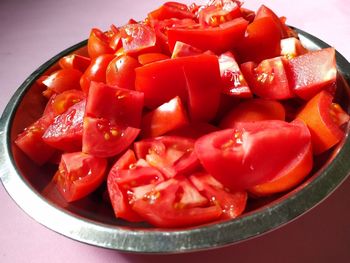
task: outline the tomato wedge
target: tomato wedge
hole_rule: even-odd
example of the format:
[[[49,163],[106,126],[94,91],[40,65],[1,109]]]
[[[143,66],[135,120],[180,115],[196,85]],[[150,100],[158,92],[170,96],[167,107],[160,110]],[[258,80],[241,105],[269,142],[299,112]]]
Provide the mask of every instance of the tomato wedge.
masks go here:
[[[93,28],[90,33],[87,46],[88,50],[89,58],[94,59],[99,56],[102,55],[107,54],[111,54],[115,51],[109,45],[110,40],[108,36],[99,29],[97,28]]]
[[[61,69],[51,74],[45,79],[42,82],[47,88],[46,92],[45,90],[43,94],[49,97],[53,94],[56,93],[61,93],[67,90],[74,89],[80,90],[80,86],[79,82],[82,75],[82,74],[79,70],[73,69]]]
[[[112,60],[110,62],[106,70],[106,84],[120,86],[118,87],[133,90],[135,89],[135,68],[141,65],[139,63],[135,58],[125,55],[126,56],[116,57]]]
[[[61,58],[58,63],[62,69],[75,69],[80,71],[83,72],[87,69],[91,62],[91,58],[76,54],[71,54]]]
[[[201,28],[171,28],[167,31],[168,33],[168,38],[169,48],[172,52],[177,41],[180,41],[205,51],[210,50],[217,54],[220,54],[236,47],[243,38],[249,22],[242,18],[237,18],[232,20],[225,23],[221,24],[217,27]]]
[[[159,136],[188,124],[188,119],[186,111],[179,97],[176,97],[171,100],[163,104],[157,108],[150,112],[144,115],[142,119],[141,130],[141,134],[143,138],[151,137],[155,137]]]
[[[286,113],[283,105],[279,102],[275,100],[270,100],[258,98],[254,99],[243,101],[238,104],[234,106],[234,108],[227,113],[221,121],[219,126],[223,129],[233,128],[237,122],[246,122],[268,120],[279,120],[284,121]]]
[[[132,188],[140,186],[163,181],[163,175],[155,168],[148,166],[140,165],[137,161],[134,152],[129,149],[118,159],[111,169],[108,175],[107,184],[109,195],[116,217],[125,219],[132,222],[142,221],[143,219],[131,209],[130,203],[134,202],[133,197],[130,193],[132,192]]]
[[[208,198],[212,203],[221,207],[222,211],[221,219],[230,219],[235,218],[242,214],[246,206],[248,196],[246,191],[231,192],[227,189],[213,177],[206,173],[197,173],[189,177],[190,180],[201,194]]]
[[[107,119],[112,123],[114,123],[120,126],[129,126],[137,128],[140,126],[142,109],[143,107],[143,93],[137,91],[119,88],[118,86],[113,86],[102,83],[92,82],[89,91],[86,108],[86,116],[98,118],[103,118]]]
[[[313,150],[314,154],[319,154],[329,149],[339,142],[344,136],[344,132],[339,126],[349,120],[349,115],[344,111],[341,108],[338,104],[332,103],[333,99],[332,95],[326,91],[321,91],[307,103],[299,113],[296,118],[302,120],[307,125],[309,129],[311,134]]]
[[[146,160],[149,165],[155,167],[163,173],[166,178],[171,178],[181,174],[185,175],[189,174],[198,168],[199,162],[194,150],[194,139],[182,137],[170,136],[162,136],[154,138],[141,140],[134,143],[134,147],[137,158]]]
[[[271,121],[243,122],[236,124],[235,128],[223,130],[206,135],[198,139],[195,144],[195,151],[199,159],[206,171],[216,178],[220,182],[232,190],[243,190],[251,187],[271,180],[282,173],[285,168],[296,160],[301,152],[304,152],[311,142],[310,134],[308,128],[301,122],[288,123],[283,121],[275,120]]]
[[[306,53],[306,54],[296,57],[290,60],[289,61],[290,78],[292,87],[295,94],[301,98],[305,100],[309,100],[319,92],[323,90],[333,86],[336,81],[337,69],[336,71],[335,48],[327,48],[320,50]]]
[[[153,109],[177,96],[179,96],[184,104],[187,104],[188,96],[187,84],[184,72],[184,67],[186,67],[186,72],[191,71],[192,74],[200,75],[201,74],[207,78],[213,78],[213,80],[218,80],[218,84],[220,85],[220,75],[217,56],[203,54],[198,56],[191,56],[165,60],[154,62],[135,69],[136,73],[135,88],[138,91],[144,92],[145,106],[149,108]],[[211,102],[205,107],[211,107]],[[212,103],[217,103],[214,99]]]
[[[61,161],[59,165],[59,168],[53,180],[54,180],[58,189],[67,202],[72,202],[80,199],[86,196],[95,190],[104,181],[105,177],[105,173],[107,165],[107,161],[104,159],[98,158],[91,155],[80,152],[76,152],[74,153],[68,153],[62,154]]]
[[[132,205],[132,209],[144,218],[148,222],[155,226],[162,227],[178,227],[196,225],[212,221],[219,218],[223,212],[218,205],[203,207],[204,201],[207,201],[186,178],[176,178],[178,179],[173,178],[156,185],[143,195],[144,197],[136,200]],[[191,198],[187,198],[185,197],[190,194]]]
[[[82,151],[89,154],[99,157],[103,158],[110,157],[114,156],[122,152],[128,148],[136,138],[141,130],[131,127],[119,126],[115,124],[104,118],[84,117],[83,136],[83,140]]]
[[[53,123],[48,127],[42,137],[45,143],[55,148],[68,152],[81,151],[82,144],[83,122],[83,117],[84,119],[86,101],[84,100],[77,103],[70,107],[67,111],[60,115],[55,118]]]

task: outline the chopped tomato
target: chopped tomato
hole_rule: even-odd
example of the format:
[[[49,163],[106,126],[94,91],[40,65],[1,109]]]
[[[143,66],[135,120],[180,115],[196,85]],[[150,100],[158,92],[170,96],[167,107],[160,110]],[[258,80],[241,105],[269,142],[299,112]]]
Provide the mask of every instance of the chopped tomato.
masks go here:
[[[179,57],[190,56],[199,55],[203,53],[203,51],[188,44],[184,43],[180,41],[177,41],[174,47],[171,58],[175,58]]]
[[[41,118],[29,126],[25,128],[23,132],[18,135],[15,141],[15,144],[33,161],[38,165],[42,165],[49,161],[54,154],[56,150],[52,147],[48,145],[43,141],[42,136],[45,132],[50,123],[47,118],[41,116]]]
[[[140,66],[138,60],[132,57],[125,55],[126,56],[116,57],[111,60],[106,70],[106,83],[109,85],[114,85],[118,86],[122,88],[133,90],[135,89],[135,68]]]
[[[178,227],[202,224],[217,219],[221,216],[222,212],[221,208],[219,206],[215,205],[203,207],[203,203],[206,199],[196,190],[186,178],[172,178],[153,187],[141,198],[137,199],[132,205],[132,209],[142,216],[145,220],[153,225],[160,227]],[[189,194],[191,198],[186,198]]]
[[[288,74],[286,68],[287,62],[285,58],[281,57],[277,57],[273,58],[264,60],[259,64],[251,71],[243,66],[242,65],[242,70],[246,77],[252,92],[260,97],[268,99],[280,99],[278,100],[288,99],[294,97],[293,91],[289,84]]]
[[[289,60],[289,66],[291,83],[294,93],[301,98],[305,100],[309,100],[314,96],[320,91],[328,88],[333,86],[336,81],[337,70],[336,69],[335,52],[335,48],[328,48],[320,50],[306,53],[306,54],[299,56]]]
[[[179,97],[176,97],[165,103],[150,112],[146,113],[142,118],[141,131],[142,137],[156,137],[164,134],[168,132],[188,124],[188,119],[186,111]]]
[[[246,31],[245,36],[239,43],[239,45],[236,50],[239,57],[240,62],[254,61],[254,62],[258,63],[262,60],[279,56],[280,52],[280,45],[281,35],[279,26],[273,18],[269,17],[264,17],[257,19],[256,17],[253,22],[249,24]]]
[[[187,5],[175,2],[167,2],[162,5],[162,6],[148,14],[148,19],[151,20],[163,20],[171,18],[176,18],[180,19],[189,18],[194,18],[194,14],[188,9]]]
[[[130,205],[134,200],[131,194],[132,188],[143,185],[163,181],[163,176],[157,169],[147,166],[146,167],[138,164],[134,153],[132,150],[127,150],[117,161],[113,166],[108,174],[107,185],[110,198],[116,217],[125,219],[131,221],[131,222],[142,221],[142,218],[133,211]]]
[[[104,54],[106,55],[101,55],[93,59],[90,65],[81,77],[80,82],[81,89],[86,93],[84,94],[88,94],[90,86],[91,81],[100,82],[105,82],[106,80],[106,71],[109,64],[113,59],[115,55],[108,54]]]
[[[102,83],[92,82],[90,86],[89,95],[88,93],[86,108],[86,116],[98,118],[103,118],[108,119],[111,123],[115,123],[119,126],[131,126],[137,128],[140,126],[143,103],[143,93],[137,91],[119,88],[118,86],[113,86]]]
[[[156,36],[154,30],[150,27],[144,24],[136,23],[138,24],[128,24],[120,28],[121,39],[123,48],[126,54],[133,54],[147,51],[148,52],[156,50]]]
[[[166,55],[161,53],[146,53],[138,56],[138,61],[141,65],[145,65],[150,63],[162,60],[169,59],[169,56]]]
[[[107,165],[107,161],[104,159],[98,158],[91,155],[80,152],[76,152],[74,153],[68,153],[62,154],[61,160],[58,171],[53,179],[58,189],[67,202],[72,202],[80,199],[86,196],[95,190],[104,181],[105,177],[105,173]]]
[[[307,103],[299,113],[296,118],[302,120],[308,127],[310,131],[312,140],[312,145],[314,154],[319,154],[327,150],[332,147],[340,141],[344,136],[344,131],[341,130],[339,126],[343,123],[347,122],[349,118],[348,114],[342,110],[338,104],[332,103],[334,97],[326,91],[322,91],[319,93],[310,100]]]
[[[214,27],[242,16],[239,2],[230,0],[223,1],[211,1],[208,6],[202,8],[198,10],[199,23],[204,26],[210,26]]]
[[[51,74],[41,82],[47,87],[47,91],[46,89],[43,94],[48,97],[55,93],[61,93],[67,90],[74,89],[80,90],[80,86],[79,82],[82,75],[82,74],[79,70],[73,69],[61,69]]]
[[[62,69],[75,69],[80,71],[83,72],[87,69],[91,62],[91,58],[76,54],[71,54],[61,58],[58,63]]]
[[[206,134],[219,130],[219,128],[208,123],[204,122],[192,122],[188,124],[172,131],[166,134],[169,135],[179,137],[184,137],[189,138],[196,139]]]
[[[223,130],[206,135],[198,139],[195,144],[195,151],[200,161],[205,169],[220,182],[232,190],[243,190],[258,184],[264,183],[283,173],[285,168],[298,159],[299,154],[304,152],[309,145],[311,140],[308,128],[301,122],[288,123],[283,121],[275,120],[271,121],[243,122],[237,124],[233,129],[229,129]]]
[[[139,134],[140,130],[136,128],[130,127],[121,126],[111,122],[107,119],[103,118],[84,117],[83,136],[83,140],[82,151],[89,154],[99,157],[103,158],[110,157],[114,156],[122,152],[128,148],[133,142]]]
[[[285,111],[284,106],[279,102],[274,100],[270,100],[257,98],[255,99],[243,101],[236,105],[235,105],[233,109],[228,112],[220,122],[220,126],[222,129],[233,128],[237,122],[246,122],[268,120],[278,120],[285,121]]]
[[[89,58],[94,59],[99,56],[101,55],[108,54],[112,54],[114,51],[109,45],[110,40],[108,36],[99,29],[97,28],[93,28],[90,33],[87,46],[88,50]]]
[[[86,101],[82,100],[69,108],[63,113],[55,118],[53,122],[46,130],[42,137],[45,143],[55,148],[68,152],[81,151],[82,143],[83,121],[85,110]]]
[[[264,17],[268,17],[272,18],[275,23],[279,29],[280,31],[281,38],[285,38],[288,37],[288,32],[286,31],[286,27],[283,20],[282,22],[281,19],[269,8],[264,5],[261,5],[256,14],[256,15],[255,19],[259,19]]]
[[[302,55],[308,52],[306,48],[303,47],[299,39],[298,39],[294,37],[288,37],[290,38],[281,39],[281,55],[287,58],[287,59],[291,59],[300,55]]]
[[[239,42],[243,39],[248,23],[249,22],[242,18],[237,18],[219,25],[218,27],[210,28],[170,28],[168,31],[168,38],[170,51],[172,51],[177,41],[180,41],[205,51],[210,50],[218,54],[220,54],[236,47]]]
[[[249,192],[256,196],[264,196],[273,194],[289,190],[300,184],[305,177],[309,174],[313,166],[312,145],[310,141],[309,147],[305,147],[305,151],[300,153],[300,154],[291,165],[286,168],[282,173],[271,180],[265,183],[257,185],[249,189]]]
[[[226,94],[231,96],[235,96],[241,98],[252,98],[252,93],[233,55],[230,51],[225,53],[219,56],[219,61],[221,78],[223,83],[222,92]]]
[[[135,89],[144,93],[145,102],[145,106],[153,109],[175,97],[179,96],[184,104],[187,104],[188,98],[187,84],[184,72],[184,67],[186,67],[186,71],[190,71],[194,74],[201,74],[208,78],[214,77],[210,82],[211,83],[216,79],[220,80],[220,76],[218,64],[216,56],[203,54],[198,56],[182,57],[154,62],[135,69],[136,73]],[[205,106],[209,107],[210,105]]]
[[[244,191],[232,192],[228,189],[225,189],[225,187],[213,177],[211,175],[204,173],[197,173],[189,177],[190,180],[194,185],[200,193],[207,197],[210,202],[221,207],[222,211],[221,219],[230,219],[235,218],[243,213],[246,206],[247,198],[247,192]]]
[[[86,98],[85,94],[80,90],[68,90],[58,94],[56,94],[52,95],[47,104],[44,111],[43,116],[53,120],[56,116],[61,114],[63,113],[70,107]]]
[[[141,140],[134,143],[135,153],[138,158],[146,160],[149,165],[157,168],[168,178],[174,177],[181,174],[188,174],[194,171],[199,165],[198,159],[194,151],[194,140],[190,138],[171,136],[162,136],[154,138]]]

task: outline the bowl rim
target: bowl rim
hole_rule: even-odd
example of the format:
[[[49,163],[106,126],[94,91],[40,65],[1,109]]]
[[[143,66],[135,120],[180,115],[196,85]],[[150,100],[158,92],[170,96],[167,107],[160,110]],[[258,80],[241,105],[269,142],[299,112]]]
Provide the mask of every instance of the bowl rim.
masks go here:
[[[233,244],[256,237],[276,229],[294,220],[320,203],[334,191],[348,176],[350,172],[350,165],[348,161],[350,157],[350,147],[349,128],[336,156],[304,183],[284,196],[282,201],[278,202],[278,199],[261,208],[244,214],[233,220],[186,229],[173,230],[156,228],[148,229],[139,229],[128,227],[121,227],[85,219],[69,212],[49,202],[28,183],[20,174],[12,154],[10,133],[14,117],[21,101],[31,86],[47,69],[51,67],[62,57],[71,53],[87,44],[87,39],[64,50],[49,60],[32,73],[16,91],[5,108],[0,120],[0,178],[5,189],[19,207],[35,220],[46,227],[69,238],[100,247],[129,252],[152,253],[175,253],[195,251],[215,248]],[[294,27],[303,43],[307,42],[316,49],[331,47],[321,40],[299,29]],[[350,64],[340,53],[336,52],[337,67],[347,83],[350,84]]]

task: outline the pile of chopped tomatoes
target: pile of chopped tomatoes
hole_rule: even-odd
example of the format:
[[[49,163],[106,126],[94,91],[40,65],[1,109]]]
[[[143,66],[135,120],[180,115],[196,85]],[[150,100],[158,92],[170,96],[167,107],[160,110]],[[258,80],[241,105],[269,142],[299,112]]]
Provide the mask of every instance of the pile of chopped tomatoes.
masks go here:
[[[58,70],[38,80],[48,101],[42,116],[18,135],[15,143],[35,164],[57,163],[58,169],[52,180],[68,203],[84,198],[106,182],[109,198],[117,218],[135,222],[145,221],[157,227],[182,227],[235,218],[245,211],[248,198],[266,196],[290,190],[302,182],[312,170],[315,157],[332,149],[344,136],[344,125],[350,117],[334,100],[337,73],[334,47],[310,52],[303,47],[295,32],[285,24],[285,18],[281,18],[263,4],[256,12],[244,8],[238,0],[213,0],[205,5],[187,5],[170,1],[148,14],[145,20],[138,22],[132,20],[120,27],[113,26],[105,32],[93,27],[88,40],[86,55],[73,54],[60,58]]]

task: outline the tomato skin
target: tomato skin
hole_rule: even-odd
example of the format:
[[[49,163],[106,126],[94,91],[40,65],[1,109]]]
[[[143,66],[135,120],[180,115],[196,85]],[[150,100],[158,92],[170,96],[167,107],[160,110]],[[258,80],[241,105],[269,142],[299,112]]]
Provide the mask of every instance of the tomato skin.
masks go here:
[[[198,139],[195,144],[195,151],[204,168],[221,183],[232,190],[243,190],[268,181],[272,179],[280,173],[283,169],[297,158],[298,154],[303,151],[310,143],[310,134],[306,126],[301,122],[288,123],[281,121],[274,120],[272,121],[246,122],[237,123],[234,129],[229,129],[223,130],[206,135]]]
[[[273,120],[279,120],[284,121],[286,115],[284,107],[280,102],[274,100],[270,100],[258,98],[254,99],[243,101],[238,104],[224,116],[219,125],[221,129],[233,128],[237,122],[248,122],[252,121]]]
[[[242,191],[232,192],[227,189],[213,177],[211,175],[204,173],[197,173],[190,176],[189,179],[192,182],[199,192],[205,196],[215,204],[221,206],[222,212],[221,219],[230,219],[235,218],[241,214],[242,214],[245,209],[248,196],[246,191]]]
[[[203,53],[203,51],[188,44],[184,43],[180,41],[177,41],[175,44],[171,57],[172,58],[182,57],[186,56],[190,56],[199,55]]]
[[[332,105],[333,96],[326,91],[322,91],[308,101],[298,114],[296,118],[303,121],[308,127],[310,131],[312,140],[312,145],[314,154],[320,154],[324,152],[332,147],[336,144],[344,137],[344,133],[339,127],[336,112],[340,111]],[[347,121],[350,117],[344,112],[345,115],[347,115]]]
[[[57,172],[53,180],[54,180],[58,189],[67,202],[72,202],[80,199],[86,196],[95,190],[104,181],[105,177],[105,173],[107,165],[107,160],[99,158],[80,152],[76,152],[74,153],[66,153],[62,154],[61,161]]]
[[[271,58],[279,56],[280,52],[280,44],[281,36],[280,29],[272,17],[263,17],[258,19],[255,18],[254,21],[247,26],[247,31],[246,35],[242,40],[236,50],[239,55],[239,60],[241,63],[249,61],[253,61],[257,63],[265,59]]]
[[[161,53],[145,53],[138,56],[138,61],[141,65],[145,65],[150,63],[162,60],[169,59],[169,56]]]
[[[336,73],[337,75],[335,56],[335,48],[327,48],[321,50],[309,52],[303,55],[294,58],[289,60],[288,67],[290,75],[289,76],[292,88],[295,94],[299,97],[305,100],[309,100],[319,92],[332,86],[336,81]]]
[[[163,20],[173,18],[181,19],[188,18],[194,19],[194,13],[190,12],[187,6],[187,5],[175,2],[167,2],[162,5],[162,6],[148,14],[148,19],[151,20]]]
[[[214,28],[170,28],[168,31],[168,36],[169,48],[171,52],[173,50],[176,42],[180,41],[205,51],[210,50],[217,54],[220,54],[236,47],[239,42],[243,39],[245,31],[248,25],[248,21],[242,18],[236,18],[236,19],[229,21]]]
[[[43,91],[47,94],[49,94],[56,93],[61,93],[67,90],[74,89],[80,90],[80,86],[79,82],[82,75],[82,74],[79,70],[73,69],[61,69],[51,74],[44,80],[41,82],[47,87],[47,91]]]
[[[42,136],[46,130],[50,123],[47,118],[41,116],[41,118],[26,128],[23,132],[19,134],[14,142],[28,157],[38,165],[42,165],[49,161],[56,151],[54,148],[48,145],[43,141]]]
[[[137,128],[140,126],[143,103],[144,98],[143,93],[137,91],[119,88],[118,86],[113,86],[102,83],[92,82],[89,91],[86,108],[86,116],[97,118],[104,118],[109,120],[110,122],[119,126],[129,126]]]
[[[126,56],[119,57],[115,57],[109,64],[106,70],[106,83],[109,85],[116,85],[122,88],[133,90],[135,89],[135,68],[139,67],[140,65],[138,61],[134,58],[126,55]]]
[[[85,110],[86,101],[84,100],[75,104],[69,108],[63,113],[55,118],[52,124],[47,128],[45,132],[42,136],[44,142],[53,147],[63,151],[69,152],[80,151],[82,146],[83,121]]]
[[[97,157],[105,158],[114,156],[122,152],[127,149],[136,138],[139,134],[140,130],[136,128],[119,126],[113,123],[106,119],[102,118],[84,117],[83,136],[83,142],[82,151],[89,154],[93,155]]]
[[[143,138],[152,137],[156,137],[164,134],[168,132],[181,127],[188,124],[188,119],[186,111],[179,97],[176,97],[167,102],[163,104],[152,111],[145,114],[142,118],[141,130],[141,134]]]
[[[132,209],[142,216],[145,220],[155,226],[169,228],[187,226],[202,224],[208,222],[218,219],[221,216],[222,212],[220,207],[216,205],[207,207],[193,206],[195,207],[185,205],[187,204],[177,200],[177,193],[181,192],[181,189],[185,189],[181,185],[185,183],[187,187],[191,187],[186,178],[175,179],[173,178],[157,185],[142,198],[136,200],[132,205]],[[191,191],[195,192],[200,195],[192,185]]]
[[[83,56],[76,54],[71,54],[61,58],[58,63],[62,69],[75,69],[80,71],[83,72],[87,69],[91,62],[91,59],[88,57]]]
[[[90,65],[83,74],[80,79],[80,85],[85,94],[88,94],[90,86],[91,81],[100,82],[106,82],[106,71],[109,64],[111,62],[114,57],[114,55],[109,54],[105,54],[94,58],[91,63]]]
[[[89,58],[94,59],[99,56],[105,54],[111,54],[115,51],[109,46],[109,40],[108,36],[99,29],[97,28],[93,28],[90,33],[90,35],[88,41],[88,45],[87,43]]]
[[[261,5],[256,14],[256,19],[259,19],[263,17],[268,17],[272,18],[278,28],[279,28],[280,32],[281,38],[287,38],[288,36],[288,32],[286,31],[286,27],[285,25],[275,13],[269,8],[264,5]]]
[[[285,191],[290,190],[300,184],[305,177],[309,174],[312,169],[313,165],[313,158],[312,145],[310,142],[309,147],[306,147],[304,152],[298,156],[300,157],[282,173],[272,180],[262,184],[253,187],[249,189],[249,192],[255,196],[266,196]]]
[[[217,56],[203,54],[198,56],[183,57],[159,61],[145,65],[142,67],[136,68],[136,72],[135,89],[138,91],[144,92],[145,106],[151,109],[155,108],[175,97],[179,96],[184,104],[187,104],[188,98],[188,93],[186,79],[184,73],[184,67],[186,67],[186,71],[190,71],[194,74],[200,74],[200,72],[208,78],[212,76],[214,80],[220,78]],[[216,64],[217,69],[209,72],[208,68],[214,68]]]
[[[197,68],[189,67],[185,64],[183,68],[187,86],[188,98],[188,106],[190,119],[194,122],[209,122],[215,117],[219,107],[220,102],[221,86],[221,82],[218,59],[213,56],[210,56],[210,60],[208,59],[204,69],[198,70]]]

